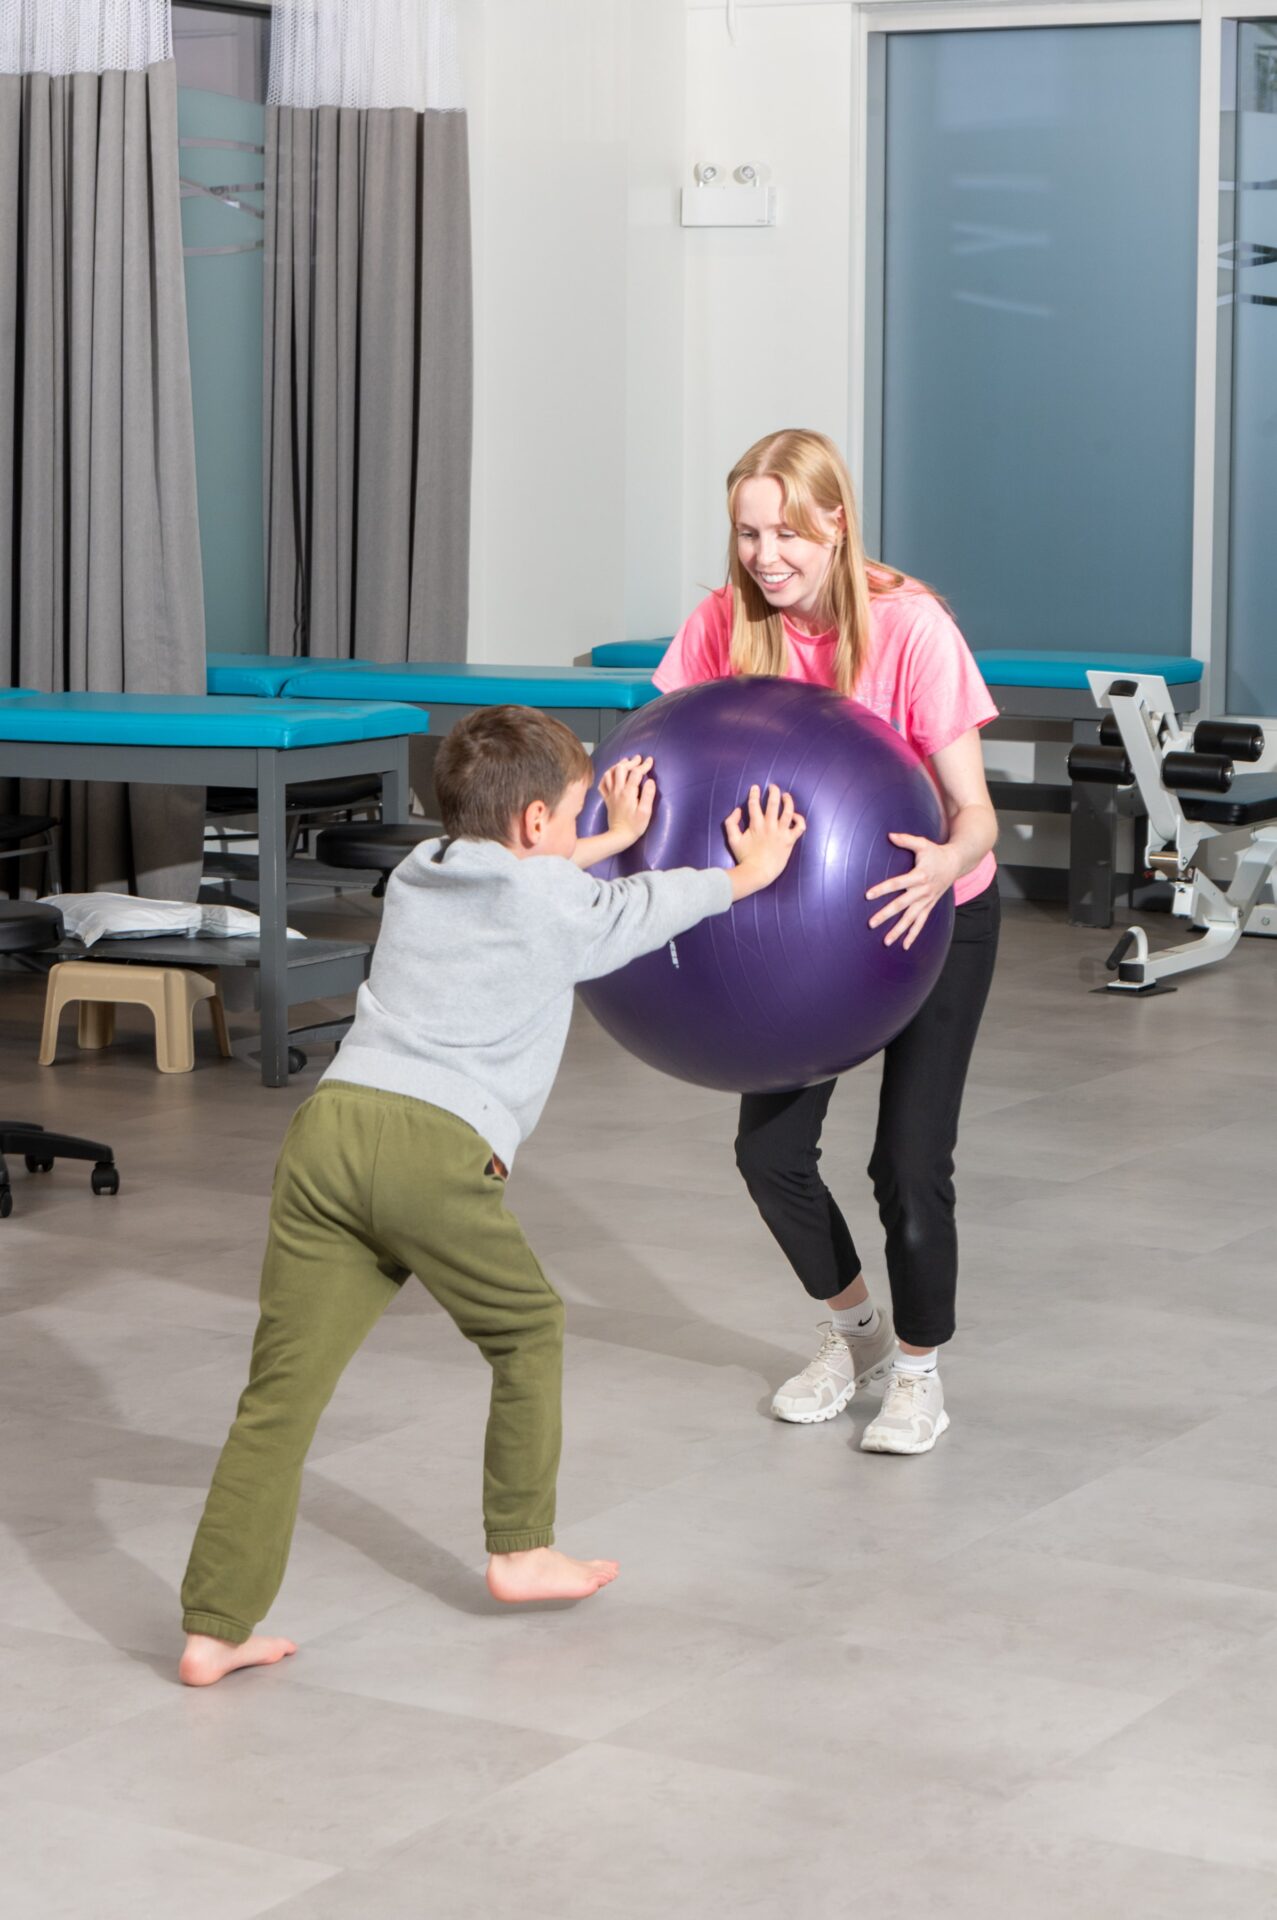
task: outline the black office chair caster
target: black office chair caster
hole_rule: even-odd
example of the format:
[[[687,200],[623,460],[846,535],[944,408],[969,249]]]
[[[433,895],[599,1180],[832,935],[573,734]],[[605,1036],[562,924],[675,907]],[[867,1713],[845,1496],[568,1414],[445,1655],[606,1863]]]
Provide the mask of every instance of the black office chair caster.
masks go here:
[[[13,1209],[13,1197],[5,1155],[21,1155],[29,1174],[45,1174],[52,1170],[56,1159],[71,1158],[95,1162],[90,1181],[94,1194],[116,1194],[121,1181],[110,1145],[53,1132],[38,1124],[0,1119],[0,1220],[9,1217]],[[56,908],[36,903],[0,900],[0,953],[38,953],[56,947],[63,936],[62,916]]]

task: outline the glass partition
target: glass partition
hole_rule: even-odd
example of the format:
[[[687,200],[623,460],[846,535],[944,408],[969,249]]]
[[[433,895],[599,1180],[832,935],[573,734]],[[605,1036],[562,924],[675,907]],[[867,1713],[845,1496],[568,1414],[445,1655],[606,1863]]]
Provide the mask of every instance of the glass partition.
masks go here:
[[[1199,69],[1199,27],[1181,23],[889,34],[885,48],[880,554],[931,583],[948,599],[974,646],[1076,648],[1094,645],[1186,654],[1190,640]]]

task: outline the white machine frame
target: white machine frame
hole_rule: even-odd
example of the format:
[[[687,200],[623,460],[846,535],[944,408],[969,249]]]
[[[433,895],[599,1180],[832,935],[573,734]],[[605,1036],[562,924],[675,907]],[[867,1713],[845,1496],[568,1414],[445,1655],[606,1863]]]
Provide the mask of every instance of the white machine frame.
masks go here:
[[[1122,784],[1137,786],[1148,821],[1146,868],[1173,884],[1172,912],[1200,930],[1200,937],[1161,950],[1151,950],[1145,929],[1137,924],[1126,931],[1108,962],[1117,971],[1107,990],[1122,993],[1145,993],[1165,987],[1167,979],[1225,959],[1246,932],[1277,936],[1277,906],[1265,894],[1277,866],[1277,816],[1254,825],[1220,826],[1187,817],[1179,794],[1163,784],[1163,760],[1169,752],[1193,753],[1195,732],[1181,727],[1171,693],[1161,675],[1092,670],[1087,675],[1097,706],[1113,713],[1132,776]],[[1255,724],[1263,736],[1262,752],[1248,763],[1249,773],[1277,772],[1277,727]]]

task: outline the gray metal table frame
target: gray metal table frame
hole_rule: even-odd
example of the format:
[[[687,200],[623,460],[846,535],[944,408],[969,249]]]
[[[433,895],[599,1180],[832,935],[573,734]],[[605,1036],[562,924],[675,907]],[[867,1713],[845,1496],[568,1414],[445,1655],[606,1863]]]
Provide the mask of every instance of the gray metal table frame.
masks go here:
[[[1117,824],[1120,813],[1131,811],[1123,804],[1116,786],[1073,782],[1058,790],[1061,804],[1047,810],[1062,811],[1066,795],[1070,821],[1069,918],[1073,924],[1103,928],[1112,926],[1115,900]],[[990,694],[1006,722],[1029,720],[1067,724],[1072,744],[1097,741],[1102,716],[1087,688],[1066,689],[989,684]],[[1170,687],[1178,715],[1194,713],[1200,705],[1201,680]],[[1024,811],[1041,810],[1047,797],[1037,784],[1029,784],[1021,805]],[[995,783],[1003,806],[1016,797],[1016,783]]]
[[[290,972],[301,986],[307,969],[300,953],[291,969],[287,943],[286,792],[291,783],[373,772],[381,775],[383,819],[391,823],[408,819],[408,735],[289,748],[56,742],[5,739],[0,734],[0,777],[194,786],[236,786],[255,789],[258,820],[260,910],[261,1077],[265,1086],[286,1086],[288,1079]]]
[[[642,709],[583,706],[548,706],[537,709],[563,723],[584,742],[599,745],[628,715]],[[462,720],[477,712],[489,709],[492,702],[452,703],[426,698],[420,702],[402,701],[397,703],[417,707],[429,716],[429,737],[442,737]],[[301,694],[289,693],[289,698],[303,698]],[[349,698],[354,696],[329,696]]]

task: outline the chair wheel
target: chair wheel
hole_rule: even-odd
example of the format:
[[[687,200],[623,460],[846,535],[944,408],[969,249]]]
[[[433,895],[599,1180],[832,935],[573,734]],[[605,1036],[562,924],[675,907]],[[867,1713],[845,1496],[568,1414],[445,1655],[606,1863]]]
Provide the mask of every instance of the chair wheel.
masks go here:
[[[120,1179],[117,1167],[113,1163],[100,1163],[93,1168],[91,1176],[91,1188],[95,1195],[106,1194],[113,1195],[119,1193]]]
[[[13,1203],[11,1188],[5,1184],[0,1190],[0,1218],[6,1218],[12,1213]]]
[[[289,1046],[287,1060],[289,1074],[301,1073],[307,1066],[307,1056],[302,1050]]]
[[[33,1174],[38,1173],[47,1173],[53,1170],[54,1161],[50,1158],[43,1158],[28,1154],[25,1158],[25,1164],[28,1172]]]

